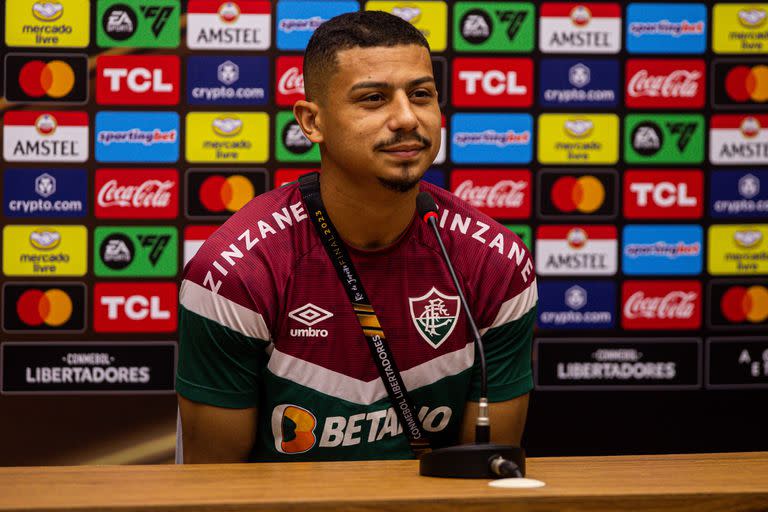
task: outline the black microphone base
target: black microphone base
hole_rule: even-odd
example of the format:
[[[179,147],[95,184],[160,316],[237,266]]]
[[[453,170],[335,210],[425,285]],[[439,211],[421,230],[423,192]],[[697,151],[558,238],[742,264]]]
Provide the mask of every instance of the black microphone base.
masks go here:
[[[464,478],[495,479],[500,477],[491,470],[491,461],[499,456],[517,464],[522,475],[525,476],[525,453],[521,447],[491,444],[466,444],[433,450],[420,458],[420,475],[427,476],[449,478]]]

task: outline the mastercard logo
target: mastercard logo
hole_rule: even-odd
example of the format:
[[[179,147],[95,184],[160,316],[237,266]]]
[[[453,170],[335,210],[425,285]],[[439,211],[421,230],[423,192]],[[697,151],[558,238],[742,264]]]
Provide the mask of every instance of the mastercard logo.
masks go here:
[[[43,114],[36,119],[35,124],[36,131],[41,135],[45,136],[49,136],[53,134],[56,130],[57,126],[57,122],[54,116],[50,114]]]
[[[589,214],[599,209],[602,205],[605,199],[605,189],[600,180],[595,177],[590,175],[577,178],[570,176],[565,176],[558,179],[554,184],[551,191],[551,199],[556,208],[565,213],[577,212]]]
[[[62,98],[71,92],[75,84],[75,73],[69,64],[60,60],[53,60],[47,63],[40,60],[31,60],[22,66],[19,76],[19,84],[24,93],[33,98],[38,98],[46,95],[52,98]]]
[[[744,137],[751,138],[757,136],[761,130],[761,126],[758,120],[754,117],[749,116],[743,120],[740,126],[740,130]]]
[[[218,135],[226,137],[231,137],[236,135],[242,131],[243,124],[242,120],[236,117],[218,117],[213,120],[212,125],[213,131]]]
[[[275,447],[278,452],[286,454],[297,454],[309,451],[316,444],[316,437],[313,431],[317,425],[317,419],[311,412],[301,407],[289,404],[285,404],[276,407],[273,411],[272,418],[273,433],[275,441]]]
[[[768,66],[764,65],[750,66],[736,66],[729,71],[726,77],[725,84],[726,92],[731,99],[737,102],[745,102],[752,101],[762,103],[768,101]]]
[[[567,120],[565,123],[564,128],[567,134],[573,137],[578,138],[583,138],[587,136],[592,132],[594,124],[591,120]]]
[[[57,2],[36,2],[32,8],[32,14],[37,19],[44,22],[51,22],[57,20],[62,16],[64,11],[63,7],[64,6]]]
[[[18,299],[16,306],[16,311],[19,319],[24,323],[32,327],[44,325],[52,327],[57,327],[66,323],[71,317],[73,310],[72,300],[67,293],[60,289],[54,288],[44,291],[37,289],[30,289],[24,292]]]
[[[233,23],[238,19],[240,15],[240,11],[239,7],[236,3],[232,2],[226,2],[221,4],[218,10],[218,14],[221,20],[226,23]]]
[[[570,247],[576,249],[583,248],[589,238],[585,230],[581,228],[572,228],[567,234],[567,242]]]
[[[199,197],[200,201],[206,209],[212,212],[222,212],[226,211],[233,212],[237,211],[252,199],[255,195],[255,188],[249,179],[241,175],[234,175],[226,177],[221,175],[212,175],[204,180],[201,185],[199,191]]]
[[[61,236],[59,232],[55,231],[34,230],[30,234],[29,240],[31,245],[37,249],[42,250],[51,250],[57,247],[61,241]]]
[[[592,13],[588,7],[581,5],[572,9],[570,13],[570,17],[573,24],[578,27],[583,27],[587,25],[590,21],[592,17]]]
[[[721,310],[724,317],[731,322],[736,323],[750,322],[751,323],[760,323],[768,320],[768,288],[757,285],[748,287],[738,286],[734,286],[728,289],[722,297],[720,303]]]
[[[743,9],[739,11],[738,16],[739,21],[744,27],[753,29],[762,26],[765,22],[767,18],[766,11],[762,9]]]

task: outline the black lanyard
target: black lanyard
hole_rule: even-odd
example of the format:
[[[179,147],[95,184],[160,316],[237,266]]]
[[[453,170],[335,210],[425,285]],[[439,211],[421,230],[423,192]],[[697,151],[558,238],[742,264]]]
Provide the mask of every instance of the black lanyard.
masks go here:
[[[337,273],[338,277],[346,291],[364,334],[372,356],[401,425],[417,458],[430,449],[430,443],[419,421],[416,410],[405,386],[387,342],[384,333],[344,244],[332,223],[324,207],[320,192],[319,174],[315,172],[299,178],[299,187],[310,218]]]

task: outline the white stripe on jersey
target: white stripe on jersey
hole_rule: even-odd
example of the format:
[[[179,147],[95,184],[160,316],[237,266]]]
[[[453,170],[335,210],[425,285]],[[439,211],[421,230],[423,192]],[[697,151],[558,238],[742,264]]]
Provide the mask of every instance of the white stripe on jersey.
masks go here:
[[[528,287],[516,296],[506,301],[502,304],[496,317],[490,326],[480,329],[481,336],[484,335],[489,329],[501,326],[509,322],[518,320],[532,309],[536,305],[538,298],[536,282],[535,278]]]

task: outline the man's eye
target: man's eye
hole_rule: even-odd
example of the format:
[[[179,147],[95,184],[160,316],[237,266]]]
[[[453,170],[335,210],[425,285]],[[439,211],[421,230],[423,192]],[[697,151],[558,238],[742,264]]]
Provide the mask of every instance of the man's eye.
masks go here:
[[[417,98],[431,98],[433,95],[432,91],[424,89],[420,89],[413,92],[412,95],[413,96]]]
[[[379,102],[384,100],[384,96],[380,94],[370,94],[372,95],[365,96],[362,100],[362,101],[367,102]]]

